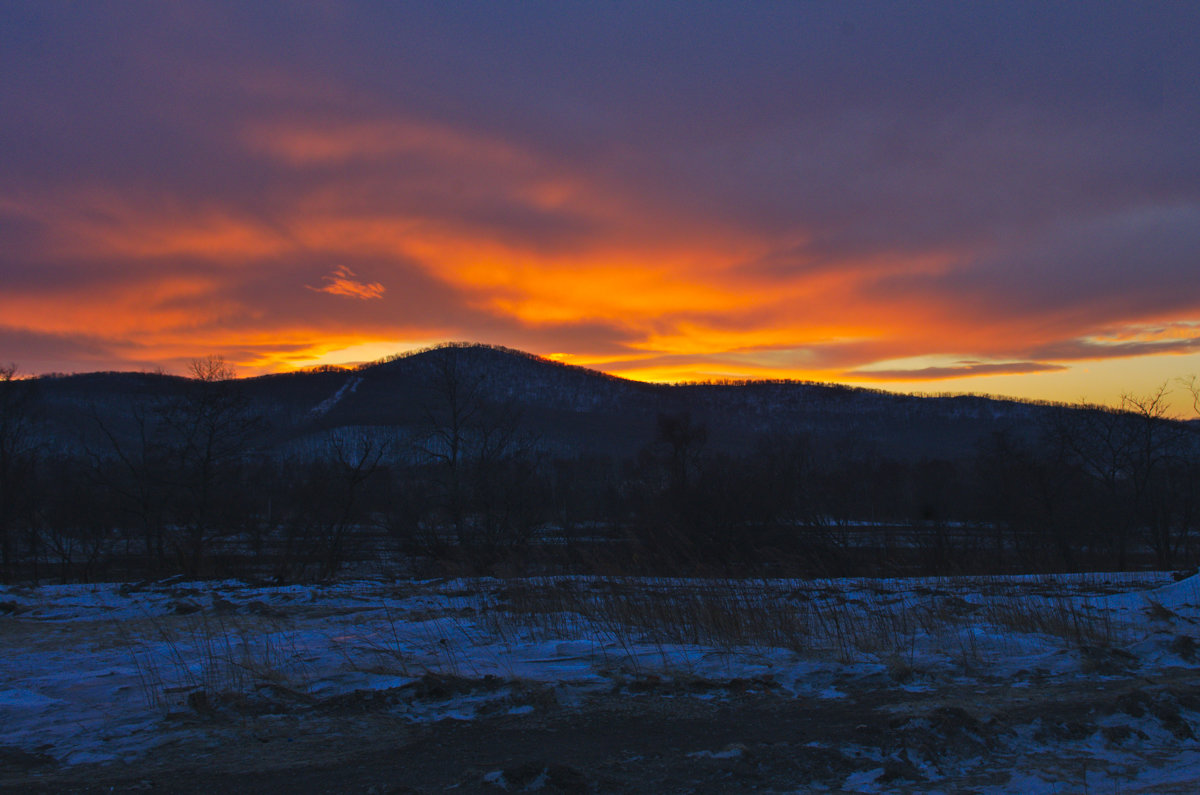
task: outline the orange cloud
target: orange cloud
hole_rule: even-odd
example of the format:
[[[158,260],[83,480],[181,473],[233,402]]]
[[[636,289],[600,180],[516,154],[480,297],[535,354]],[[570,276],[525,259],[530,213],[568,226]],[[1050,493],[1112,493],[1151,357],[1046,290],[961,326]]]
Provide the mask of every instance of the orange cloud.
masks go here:
[[[317,190],[280,204],[270,225],[231,206],[84,191],[69,197],[3,201],[0,211],[34,219],[52,233],[42,257],[114,261],[133,258],[151,263],[138,275],[126,269],[114,282],[26,293],[13,289],[0,299],[7,325],[46,333],[103,332],[114,340],[136,334],[161,340],[163,353],[175,345],[238,345],[254,352],[245,360],[257,368],[330,357],[339,349],[400,339],[487,336],[485,318],[494,318],[505,328],[549,331],[593,321],[621,329],[627,340],[620,346],[576,351],[579,362],[596,363],[636,377],[668,379],[757,375],[811,378],[933,379],[1061,368],[1060,360],[1151,352],[1154,344],[1184,352],[1194,335],[1194,322],[1146,317],[1142,323],[1091,331],[1087,320],[1068,312],[1043,314],[1040,326],[983,306],[949,301],[938,290],[889,292],[872,286],[894,275],[935,279],[953,270],[959,251],[853,257],[811,268],[800,256],[791,272],[765,273],[748,266],[775,248],[803,244],[803,234],[776,242],[719,226],[699,228],[654,208],[623,208],[609,195],[584,196],[575,189],[580,177],[567,174],[555,181],[534,175],[512,195],[539,207],[570,207],[614,234],[584,237],[565,252],[542,246],[536,236],[505,241],[465,218],[444,212],[421,215],[381,206],[374,213],[352,212],[331,192]],[[374,322],[362,317],[329,319],[324,327],[287,324],[288,307],[278,303],[255,305],[240,285],[255,271],[266,282],[281,276],[294,258],[370,260],[387,270],[404,261],[458,297],[443,325],[407,324],[404,317]],[[307,290],[383,303],[390,297],[382,282],[360,280],[350,266],[342,263]],[[903,369],[878,366],[891,359],[934,354],[975,363]],[[464,313],[474,313],[479,333],[460,325]],[[667,356],[677,360],[632,366],[634,362]],[[238,319],[228,334],[216,334],[216,327]],[[338,345],[331,348],[321,340],[336,330]],[[1043,353],[1046,359],[1028,360],[1030,351]],[[272,340],[279,350],[277,358],[266,349]],[[545,349],[559,347],[551,335]]]
[[[331,275],[324,276],[325,285],[321,287],[307,287],[311,290],[332,294],[367,300],[381,298],[386,290],[382,284],[377,282],[366,283],[355,279],[354,271],[344,266],[338,266]]]
[[[19,196],[0,197],[0,213],[18,217],[46,231],[36,254],[39,259],[83,261],[114,258],[143,260],[196,258],[227,266],[279,255],[296,247],[283,229],[266,224],[233,206],[130,191],[122,194],[108,189],[87,188],[64,194],[45,194],[32,192]]]
[[[468,134],[447,125],[407,120],[381,120],[352,122],[324,121],[317,123],[303,122],[261,122],[248,125],[242,136],[247,147],[296,166],[332,165],[354,160],[377,160],[412,154],[456,161],[528,162],[529,158],[514,147],[486,137]]]

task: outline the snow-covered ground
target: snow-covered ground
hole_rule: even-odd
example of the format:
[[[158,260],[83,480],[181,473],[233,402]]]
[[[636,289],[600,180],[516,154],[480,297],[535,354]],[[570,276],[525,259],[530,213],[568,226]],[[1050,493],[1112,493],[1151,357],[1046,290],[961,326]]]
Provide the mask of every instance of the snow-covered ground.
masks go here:
[[[231,581],[0,587],[0,760],[29,770],[115,763],[135,764],[156,748],[185,742],[200,729],[182,717],[241,710],[265,717],[371,693],[385,694],[388,713],[414,723],[529,715],[542,708],[538,699],[522,697],[534,686],[551,692],[557,705],[585,704],[596,694],[649,688],[673,698],[724,699],[749,687],[831,709],[859,703],[882,688],[923,697],[921,712],[899,702],[878,707],[892,717],[897,743],[854,750],[866,761],[839,783],[849,792],[932,791],[1000,763],[1008,768],[1007,780],[976,791],[1103,792],[1182,791],[1200,781],[1200,648],[1200,578],[1155,573],[893,580],[731,581],[578,578],[365,582],[267,587]],[[1021,711],[1022,697],[1057,688],[1103,690],[1108,685],[1132,692],[1119,709],[1094,708],[1083,721]],[[697,765],[739,758],[740,746],[692,751]],[[975,686],[1005,691],[1005,704],[961,702]],[[955,744],[959,752],[922,750],[922,743]]]

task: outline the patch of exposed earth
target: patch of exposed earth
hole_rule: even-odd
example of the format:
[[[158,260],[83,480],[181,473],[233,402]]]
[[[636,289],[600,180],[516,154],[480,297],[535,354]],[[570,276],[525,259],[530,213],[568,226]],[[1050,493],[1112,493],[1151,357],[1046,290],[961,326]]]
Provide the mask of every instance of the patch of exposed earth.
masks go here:
[[[544,792],[716,793],[739,792],[1195,792],[1200,770],[1200,679],[1195,669],[1173,668],[1142,675],[1134,663],[1113,650],[1094,650],[1095,669],[1071,676],[943,682],[934,687],[905,687],[887,675],[847,678],[836,697],[806,697],[782,692],[768,679],[725,680],[637,678],[621,681],[604,693],[529,682],[430,676],[400,688],[344,694],[321,701],[269,687],[236,700],[195,696],[188,707],[169,716],[173,738],[136,763],[63,766],[36,752],[0,748],[0,792],[99,792],[145,790],[197,793],[453,792],[458,793]],[[476,705],[471,719],[410,720],[413,711],[466,702]]]

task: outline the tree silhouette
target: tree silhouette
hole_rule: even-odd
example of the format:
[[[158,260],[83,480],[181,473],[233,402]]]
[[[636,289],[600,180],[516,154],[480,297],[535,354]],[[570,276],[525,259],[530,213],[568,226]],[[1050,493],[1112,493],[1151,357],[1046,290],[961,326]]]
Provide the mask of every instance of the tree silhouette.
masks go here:
[[[34,394],[33,382],[17,378],[17,365],[0,366],[0,579],[6,582],[12,577],[17,564],[16,535],[21,523],[31,520],[34,472],[37,456],[37,442],[33,430]]]
[[[218,355],[192,361],[189,369],[192,376],[181,394],[163,405],[161,414],[166,435],[175,496],[173,512],[183,537],[175,539],[176,553],[185,572],[193,576],[200,573],[207,544],[222,518],[222,510],[228,503],[238,477],[238,468],[248,451],[252,435],[262,426],[262,418],[253,412],[233,369]]]

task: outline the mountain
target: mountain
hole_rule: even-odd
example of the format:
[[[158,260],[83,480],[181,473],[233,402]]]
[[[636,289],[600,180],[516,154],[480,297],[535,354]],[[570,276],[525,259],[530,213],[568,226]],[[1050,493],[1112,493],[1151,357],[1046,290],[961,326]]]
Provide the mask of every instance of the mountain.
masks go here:
[[[429,416],[441,410],[456,389],[461,399],[502,410],[547,450],[558,455],[594,454],[633,455],[655,437],[659,415],[687,415],[708,428],[708,450],[747,451],[764,438],[803,434],[833,445],[854,445],[857,451],[904,458],[954,457],[971,453],[978,442],[1001,430],[1032,435],[1057,407],[974,396],[920,397],[832,385],[784,381],[670,385],[637,382],[503,348],[475,344],[451,343],[354,368],[331,368],[242,379],[234,382],[253,410],[266,418],[269,430],[261,439],[265,448],[284,454],[332,431],[410,436],[421,434]],[[36,382],[49,434],[60,446],[71,447],[101,424],[119,434],[133,433],[131,414],[136,406],[178,398],[191,383],[187,379],[159,374],[112,372],[38,378]]]

